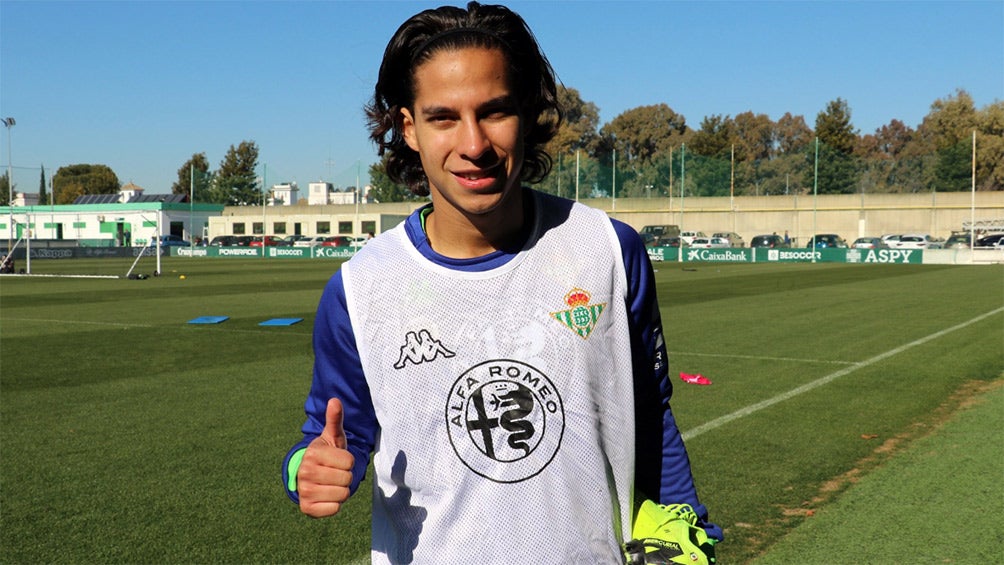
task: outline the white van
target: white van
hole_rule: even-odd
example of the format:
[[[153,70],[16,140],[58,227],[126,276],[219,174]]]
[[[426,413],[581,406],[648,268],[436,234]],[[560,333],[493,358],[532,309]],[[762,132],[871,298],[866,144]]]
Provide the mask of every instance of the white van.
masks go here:
[[[702,238],[706,238],[708,236],[702,231],[681,231],[679,236],[682,241],[685,245],[691,245],[694,239],[698,237]]]

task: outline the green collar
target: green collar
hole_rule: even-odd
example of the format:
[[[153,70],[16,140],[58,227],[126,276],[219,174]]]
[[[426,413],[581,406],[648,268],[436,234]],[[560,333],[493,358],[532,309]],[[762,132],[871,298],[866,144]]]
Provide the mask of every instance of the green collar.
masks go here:
[[[427,229],[426,224],[428,216],[433,212],[433,208],[430,204],[430,206],[423,208],[420,212],[420,218],[422,231],[427,235]]]

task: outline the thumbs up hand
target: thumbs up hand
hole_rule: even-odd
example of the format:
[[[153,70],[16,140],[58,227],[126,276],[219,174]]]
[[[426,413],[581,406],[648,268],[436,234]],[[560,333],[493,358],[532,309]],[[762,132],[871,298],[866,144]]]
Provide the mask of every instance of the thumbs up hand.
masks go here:
[[[340,400],[332,397],[327,404],[325,426],[320,436],[313,440],[307,448],[297,474],[297,491],[299,495],[301,512],[316,518],[331,516],[337,513],[350,494],[349,487],[352,481],[353,455],[346,449],[347,441],[343,425],[343,408]]]

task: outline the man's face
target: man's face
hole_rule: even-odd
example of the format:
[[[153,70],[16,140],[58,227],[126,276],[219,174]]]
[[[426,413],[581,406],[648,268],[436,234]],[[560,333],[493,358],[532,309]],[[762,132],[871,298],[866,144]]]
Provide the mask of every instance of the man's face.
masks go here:
[[[470,221],[478,221],[471,216],[514,212],[506,204],[520,199],[506,199],[511,194],[518,193],[524,150],[522,120],[508,73],[505,56],[497,49],[464,48],[440,51],[416,68],[414,78],[415,98],[413,109],[402,109],[402,122],[404,138],[408,145],[419,154],[423,168],[428,178],[436,214],[462,215]]]

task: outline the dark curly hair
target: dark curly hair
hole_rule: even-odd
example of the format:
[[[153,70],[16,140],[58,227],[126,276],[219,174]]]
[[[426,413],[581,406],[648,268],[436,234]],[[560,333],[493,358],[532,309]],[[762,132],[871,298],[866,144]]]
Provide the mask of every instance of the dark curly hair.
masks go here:
[[[406,184],[414,194],[426,197],[429,193],[428,181],[421,165],[419,155],[406,144],[401,126],[400,109],[405,108],[414,111],[414,70],[438,51],[474,47],[499,49],[506,57],[524,125],[525,156],[520,180],[531,183],[538,182],[550,173],[552,159],[543,146],[554,137],[563,118],[557,97],[555,73],[524,20],[506,7],[469,2],[466,9],[450,6],[427,10],[413,16],[400,26],[386,47],[373,97],[365,108],[371,138],[378,147],[378,154],[386,157],[386,173],[396,182]]]

